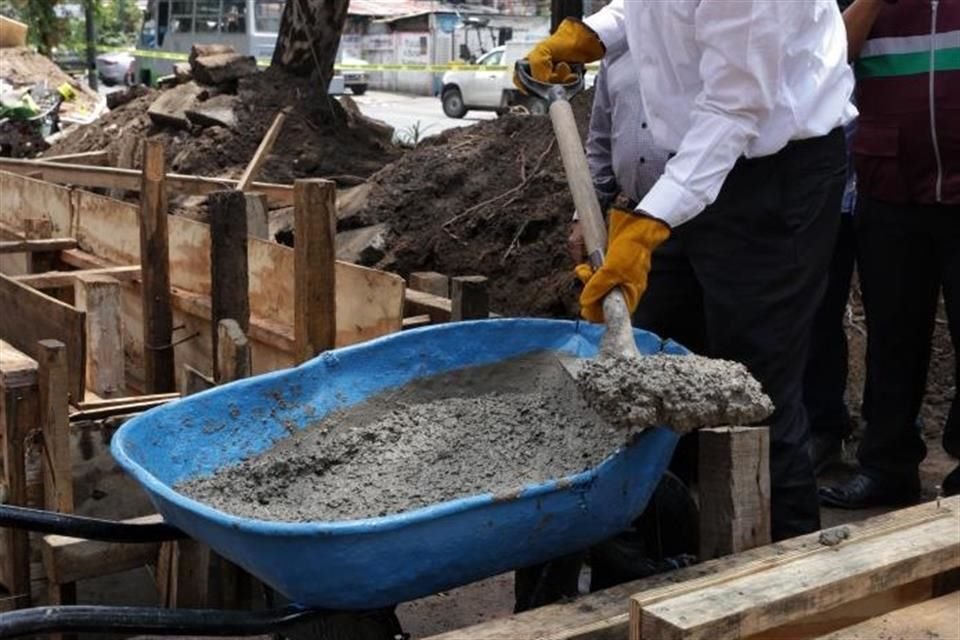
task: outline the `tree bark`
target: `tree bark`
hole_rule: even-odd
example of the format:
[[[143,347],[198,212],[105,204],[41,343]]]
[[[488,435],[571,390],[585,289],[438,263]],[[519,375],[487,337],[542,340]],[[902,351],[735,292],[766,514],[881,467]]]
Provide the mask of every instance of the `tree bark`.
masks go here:
[[[350,0],[287,0],[284,7],[277,43],[271,64],[295,75],[306,76],[316,73],[319,77],[325,92],[333,75],[333,68]]]

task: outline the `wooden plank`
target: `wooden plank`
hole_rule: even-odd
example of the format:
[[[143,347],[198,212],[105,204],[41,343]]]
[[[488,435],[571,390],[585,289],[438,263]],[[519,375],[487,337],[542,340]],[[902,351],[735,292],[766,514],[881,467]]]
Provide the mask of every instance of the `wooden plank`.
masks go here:
[[[133,169],[88,166],[35,160],[27,160],[0,158],[0,170],[21,174],[40,172],[44,181],[90,188],[118,189],[137,192],[141,187],[141,172]],[[227,189],[235,189],[239,181],[223,178],[214,178],[168,173],[165,177],[169,188],[175,193],[186,195],[206,195],[215,191]],[[251,189],[265,194],[273,207],[290,206],[293,202],[293,190],[291,185],[257,182],[252,182]]]
[[[53,252],[63,250],[77,248],[77,241],[73,238],[50,238],[48,239],[38,239],[14,241],[0,241],[0,254],[22,253]]]
[[[53,271],[17,276],[12,279],[22,284],[41,290],[63,288],[73,288],[78,278],[85,277],[109,277],[121,282],[128,282],[140,278],[140,266],[127,266],[100,268],[71,271]]]
[[[411,289],[405,290],[405,304],[404,308],[407,315],[428,315],[433,323],[440,323],[450,321],[452,310],[452,302],[449,298],[445,298],[435,295]]]
[[[110,276],[98,275],[86,275],[75,278],[75,300],[77,309],[86,312],[86,340],[87,348],[85,381],[87,389],[104,398],[122,396],[126,391],[120,282]]]
[[[105,150],[99,150],[97,151],[92,151],[68,154],[63,154],[52,156],[44,156],[40,159],[47,162],[67,163],[70,164],[87,165],[106,166],[109,164],[109,152]]]
[[[161,606],[175,608],[203,608],[207,606],[208,578],[210,552],[208,547],[193,540],[183,540],[174,542],[165,542],[160,545],[158,565],[158,589],[161,599]]]
[[[925,519],[919,519],[901,530],[877,536],[863,537],[852,535],[848,540],[810,552],[806,556],[779,563],[774,570],[761,570],[666,597],[662,594],[637,594],[631,601],[631,639],[652,638],[667,640],[675,638],[720,640],[757,634],[884,591],[929,577],[960,566],[960,496],[946,500]]]
[[[336,228],[335,199],[335,183],[326,180],[314,179],[295,181],[295,267],[294,271],[295,283],[294,317],[295,356],[299,362],[309,360],[323,351],[334,347],[336,339],[336,298],[335,242]]]
[[[245,192],[246,202],[245,210],[247,223],[247,235],[265,240],[271,240],[269,233],[269,211],[267,198],[264,194],[257,192]]]
[[[629,604],[632,596],[659,596],[663,598],[726,582],[735,577],[749,575],[831,549],[821,545],[818,532],[698,564],[687,568],[626,583],[563,603],[551,605],[433,636],[428,640],[622,640],[628,637],[630,615]],[[847,525],[852,540],[876,537],[907,529],[919,522],[948,517],[956,517],[960,504],[955,497],[943,501],[941,510],[933,502],[906,509],[892,512]]]
[[[699,470],[701,502],[700,517],[700,558],[704,560],[739,552],[771,543],[769,456],[769,433],[767,428],[725,427],[699,430]]]
[[[85,314],[73,307],[0,274],[0,309],[8,310],[0,313],[0,337],[15,348],[38,360],[40,351],[37,341],[49,338],[56,339],[66,344],[69,375],[69,391],[72,398],[78,401],[84,397],[85,346]]]
[[[29,434],[39,423],[38,365],[36,361],[5,342],[0,340],[0,446],[2,450],[2,478],[6,491],[5,503],[18,506],[28,506],[26,459]],[[3,549],[0,576],[3,584],[11,595],[11,604],[16,607],[30,607],[30,556],[28,531],[5,528],[0,533],[0,545]]]
[[[156,562],[160,543],[127,543],[103,542],[57,535],[47,535],[42,537],[41,554],[46,574],[49,579],[56,583],[62,584],[121,572]],[[125,520],[129,524],[149,524],[163,522],[163,518],[156,514]]]
[[[70,447],[67,360],[66,346],[58,340],[40,340],[37,358],[40,399],[40,423],[44,452],[41,457],[43,473],[45,509],[65,513],[72,513],[74,509],[72,470]]]
[[[44,217],[25,217],[23,221],[24,236],[27,241],[53,238],[53,225],[51,219]],[[49,271],[55,267],[57,252],[31,252],[26,256],[28,261],[27,269],[29,273],[37,273]]]
[[[116,398],[94,403],[90,402],[80,403],[82,404],[69,414],[72,422],[103,420],[112,417],[140,413],[173,401],[180,398],[180,392]]]
[[[403,320],[403,330],[413,329],[431,324],[431,320],[428,314],[406,317]]]
[[[141,195],[140,236],[140,261],[142,273],[142,284],[145,388],[148,393],[175,391],[174,354],[171,346],[173,329],[170,283],[170,259],[167,224],[167,197],[166,193],[164,147],[159,141],[147,140],[144,147]]]
[[[489,318],[489,302],[487,288],[487,278],[482,276],[462,276],[451,278],[451,321],[458,321]]]
[[[222,319],[232,319],[244,335],[249,331],[250,315],[247,239],[246,198],[241,191],[224,191],[211,194],[208,198],[208,207],[210,223],[211,253],[212,350],[214,362],[218,362],[218,325]]]
[[[894,611],[821,637],[820,640],[876,640],[884,638],[895,639],[924,638],[934,638],[951,639],[960,638],[960,591]]]
[[[242,192],[250,190],[254,178],[257,174],[266,158],[269,154],[282,128],[285,119],[290,111],[290,107],[284,107],[275,117],[271,125],[258,146],[253,156],[247,165],[236,186],[236,190]]]
[[[751,636],[746,640],[806,640],[836,631],[908,606],[929,600],[934,596],[933,578],[927,578],[891,589],[823,611],[794,623],[777,627]]]
[[[427,293],[447,299],[450,295],[450,280],[448,276],[435,272],[429,271],[427,272],[415,272],[411,273],[408,279],[409,288],[418,291]]]
[[[223,384],[248,377],[252,375],[252,363],[250,345],[248,340],[242,329],[235,320],[229,318],[221,320],[218,324],[219,344],[216,372],[216,383]]]

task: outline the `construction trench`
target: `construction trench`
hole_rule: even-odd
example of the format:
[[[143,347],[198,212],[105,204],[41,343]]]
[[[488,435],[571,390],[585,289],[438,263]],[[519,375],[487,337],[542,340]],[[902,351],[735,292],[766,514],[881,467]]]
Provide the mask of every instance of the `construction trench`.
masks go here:
[[[563,243],[572,205],[547,119],[513,115],[429,138],[410,151],[395,148],[383,126],[334,101],[314,101],[271,71],[206,86],[192,81],[135,96],[93,124],[78,128],[34,160],[0,160],[0,308],[18,311],[0,314],[0,438],[3,444],[3,503],[141,524],[161,521],[142,488],[115,464],[108,447],[118,427],[155,406],[174,407],[184,395],[300,364],[328,350],[454,322],[498,316],[572,318],[577,291]],[[543,355],[418,379],[311,422],[311,426],[218,474],[174,488],[228,513],[274,521],[298,522],[384,516],[481,493],[509,494],[518,488],[590,469],[632,436],[610,424],[659,425],[666,410],[678,429],[700,431],[699,563],[516,615],[509,572],[398,606],[401,628],[415,638],[540,638],[909,637],[920,628],[930,637],[959,637],[960,499],[936,499],[932,480],[949,464],[936,445],[924,469],[926,504],[888,513],[851,514],[824,509],[826,531],[770,545],[765,431],[754,427],[771,409],[748,382],[735,382],[745,371],[714,362],[703,365],[708,381],[686,387],[639,371],[657,400],[645,408],[643,393],[597,375],[584,394],[551,357]],[[247,610],[262,606],[259,583],[194,540],[110,542],[4,528],[0,537],[0,610],[79,603]],[[949,339],[940,323],[923,414],[932,441],[950,399]],[[862,311],[855,296],[850,313],[851,363],[862,361]],[[290,637],[339,637],[336,623],[320,620],[290,632]],[[215,126],[195,113],[215,107],[236,121]],[[271,148],[261,146],[282,107],[290,106]],[[583,134],[590,93],[579,96],[573,107]],[[349,637],[388,637],[366,628],[348,620]],[[171,116],[172,98],[153,106],[172,91],[189,103]],[[693,356],[654,355],[644,362],[663,375],[663,359]],[[677,409],[694,412],[690,420],[677,418]],[[335,490],[322,489],[328,473]]]

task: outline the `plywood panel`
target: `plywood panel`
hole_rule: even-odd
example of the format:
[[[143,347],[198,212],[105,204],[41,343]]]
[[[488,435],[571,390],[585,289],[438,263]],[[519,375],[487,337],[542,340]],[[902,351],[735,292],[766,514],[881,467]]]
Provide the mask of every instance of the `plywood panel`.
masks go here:
[[[26,218],[46,218],[51,220],[53,237],[73,237],[72,218],[71,189],[8,172],[0,171],[0,222],[19,231],[23,229],[22,221]]]
[[[39,350],[38,341],[48,339],[58,340],[66,344],[68,373],[68,386],[73,402],[80,402],[84,397],[85,347],[85,314],[71,306],[19,283],[8,277],[0,275],[0,338],[32,358],[37,359]]]

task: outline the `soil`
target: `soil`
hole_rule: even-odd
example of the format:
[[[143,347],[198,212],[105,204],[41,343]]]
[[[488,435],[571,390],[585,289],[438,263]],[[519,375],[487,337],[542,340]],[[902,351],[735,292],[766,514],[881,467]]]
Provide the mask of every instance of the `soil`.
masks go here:
[[[372,177],[375,186],[365,209],[341,222],[342,229],[384,222],[392,229],[389,254],[376,266],[407,276],[410,272],[432,270],[451,275],[483,275],[489,278],[491,308],[502,314],[523,316],[570,316],[576,312],[576,289],[565,241],[573,208],[549,117],[512,114],[461,129],[451,130],[426,140]],[[593,91],[588,91],[574,98],[573,105],[581,135],[585,137]]]
[[[611,424],[621,428],[633,429],[665,424],[683,432],[705,427],[722,425],[755,424],[773,414],[773,403],[763,392],[760,384],[742,364],[726,360],[712,359],[699,356],[650,355],[639,357],[614,357],[586,360],[578,367],[577,376],[579,390],[589,405]]]
[[[597,465],[626,441],[628,434],[605,423],[577,394],[573,382],[553,354],[543,353],[431,377],[374,397],[361,404],[333,414],[278,443],[270,450],[210,476],[179,485],[178,490],[208,505],[240,516],[277,521],[335,521],[389,515],[469,495],[511,493],[526,485],[561,478]]]
[[[310,79],[291,76],[278,69],[269,69],[241,79],[234,84],[208,88],[204,97],[208,99],[218,95],[236,94],[237,125],[234,129],[194,126],[187,130],[157,125],[147,116],[147,109],[159,94],[155,90],[118,107],[93,124],[79,129],[64,138],[47,151],[47,155],[103,150],[110,152],[112,165],[139,168],[142,154],[140,138],[147,137],[165,142],[168,171],[203,176],[240,177],[277,113],[286,106],[292,107],[270,155],[259,172],[257,180],[290,184],[295,179],[347,174],[367,178],[401,153],[381,133],[350,121],[337,100],[319,91]]]

